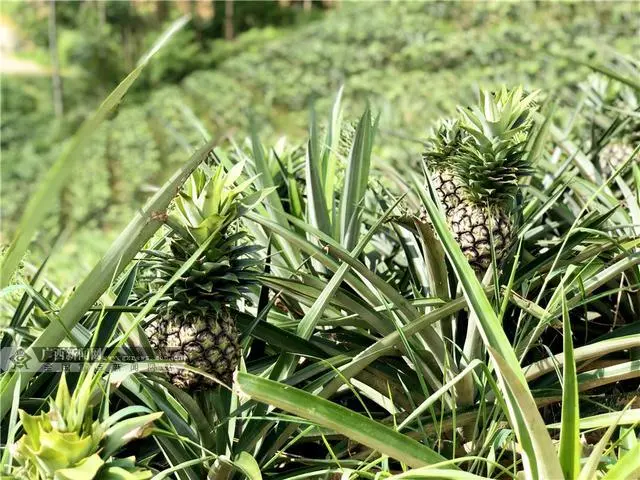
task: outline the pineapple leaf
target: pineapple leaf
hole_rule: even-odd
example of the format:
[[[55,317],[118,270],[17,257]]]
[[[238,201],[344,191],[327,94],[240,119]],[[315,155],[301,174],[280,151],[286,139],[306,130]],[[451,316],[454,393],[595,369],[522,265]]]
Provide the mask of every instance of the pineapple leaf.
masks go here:
[[[446,460],[441,455],[424,445],[402,434],[391,428],[330,401],[296,388],[276,382],[245,373],[239,373],[237,383],[239,393],[250,397],[254,400],[270,404],[318,424],[329,428],[357,442],[361,443],[414,467],[425,466]],[[456,465],[451,468],[457,469]]]
[[[361,226],[360,219],[363,208],[362,204],[369,175],[372,145],[375,135],[377,122],[372,122],[371,112],[368,107],[360,119],[356,132],[354,141],[350,156],[346,174],[343,195],[340,204],[340,236],[344,247],[348,250],[352,250],[356,245]]]
[[[162,411],[149,414],[130,418],[116,423],[105,431],[101,454],[106,458],[110,457],[114,454],[123,446],[129,442],[138,439],[148,436],[153,430],[153,423],[163,415]]]

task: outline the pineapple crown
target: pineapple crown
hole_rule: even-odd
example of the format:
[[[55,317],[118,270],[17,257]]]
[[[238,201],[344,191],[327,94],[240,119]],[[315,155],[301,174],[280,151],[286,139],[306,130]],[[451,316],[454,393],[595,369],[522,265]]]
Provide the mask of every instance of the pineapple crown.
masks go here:
[[[454,172],[461,181],[470,199],[478,203],[495,204],[514,199],[518,190],[518,183],[521,177],[531,174],[531,167],[526,156],[526,147],[533,122],[532,114],[535,109],[534,101],[538,92],[525,95],[521,86],[510,91],[503,87],[499,92],[492,93],[481,90],[479,104],[466,109],[459,108],[459,126],[466,134],[463,141],[449,159]]]
[[[605,133],[607,138],[611,134],[618,141],[624,143],[636,143],[640,137],[640,121],[637,114],[640,110],[640,96],[638,91],[607,76],[599,73],[592,73],[582,82],[578,84],[579,88],[584,91],[586,104],[597,113],[606,113],[615,118]],[[640,76],[640,68],[630,63],[623,63],[618,66],[623,73],[631,78]],[[609,124],[611,119],[602,118],[602,124]]]
[[[20,409],[19,414],[24,432],[13,447],[16,459],[19,465],[15,472],[19,478],[43,479],[56,478],[110,478],[114,475],[128,474],[127,478],[148,479],[152,477],[152,471],[137,467],[134,457],[114,458],[114,453],[131,440],[144,437],[150,433],[154,423],[163,413],[153,413],[123,420],[123,415],[116,414],[109,417],[107,393],[94,382],[95,376],[93,367],[81,379],[71,395],[64,373],[61,377],[55,399],[49,399],[49,411],[32,416]],[[94,409],[101,397],[102,402],[98,419],[94,419]]]
[[[456,155],[459,149],[466,139],[467,134],[461,127],[459,120],[450,118],[440,120],[436,126],[432,131],[431,135],[426,144],[426,149],[423,155],[423,159],[429,169],[437,169],[443,167],[448,162],[452,156]]]
[[[599,73],[591,73],[586,79],[578,84],[578,87],[585,92],[587,104],[594,108],[599,109],[606,105],[609,105],[613,104],[620,94],[621,86],[619,83],[611,81],[609,77]]]
[[[240,184],[236,182],[243,170],[245,163],[238,163],[227,172],[220,164],[213,170],[205,164],[193,174],[175,200],[173,210],[166,221],[171,230],[168,239],[169,251],[147,251],[149,257],[142,262],[144,281],[148,290],[153,291],[170,281],[174,274],[206,243],[204,250],[172,286],[160,303],[159,310],[201,310],[202,312],[234,303],[237,299],[249,293],[251,285],[255,283],[259,261],[254,255],[260,248],[249,243],[249,235],[237,222],[244,212],[260,202],[272,189],[245,195],[246,190],[256,178],[250,178]]]
[[[170,214],[166,223],[183,239],[191,241],[194,245],[201,246],[210,236],[216,232],[222,237],[231,223],[239,216],[240,212],[242,194],[253,181],[254,177],[236,186],[236,182],[244,167],[244,163],[238,163],[226,173],[221,164],[212,171],[206,165],[194,172],[176,198],[174,203],[176,208]]]

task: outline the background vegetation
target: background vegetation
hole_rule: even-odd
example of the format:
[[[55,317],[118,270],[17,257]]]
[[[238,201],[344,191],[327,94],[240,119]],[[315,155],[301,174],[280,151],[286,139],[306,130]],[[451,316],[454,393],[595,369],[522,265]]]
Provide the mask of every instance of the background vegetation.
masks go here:
[[[323,13],[322,4],[313,4],[313,12],[304,11],[302,3],[283,8],[274,2],[239,2],[235,12],[236,32],[254,26],[231,42],[221,40],[224,2],[215,2],[213,19],[195,19],[152,61],[114,116],[95,134],[74,177],[67,200],[70,219],[62,255],[52,258],[56,279],[69,286],[87,271],[133,210],[147,197],[150,186],[162,182],[186,152],[202,142],[202,127],[221,139],[232,137],[240,144],[248,134],[249,117],[253,117],[264,140],[287,134],[294,143],[305,136],[309,105],[315,101],[317,110],[326,113],[338,88],[345,83],[346,116],[355,116],[368,100],[381,116],[381,138],[376,159],[398,163],[416,162],[421,149],[419,142],[440,115],[449,114],[457,103],[473,100],[475,87],[523,83],[527,88],[568,89],[578,96],[576,85],[589,71],[551,55],[579,51],[584,58],[597,53],[602,45],[626,54],[638,49],[633,3],[547,5],[530,2],[523,4],[456,4],[405,2],[371,5],[346,2]],[[2,181],[3,239],[7,240],[26,198],[81,122],[132,67],[166,22],[182,12],[172,5],[165,11],[135,9],[130,2],[58,3],[60,64],[64,85],[64,117],[55,118],[50,77],[3,76]],[[33,8],[18,4],[7,4],[3,7],[20,28],[26,40],[35,44],[28,50],[30,57],[47,61],[47,8]],[[31,249],[38,258],[43,258],[60,228],[57,214],[53,210],[48,225]]]

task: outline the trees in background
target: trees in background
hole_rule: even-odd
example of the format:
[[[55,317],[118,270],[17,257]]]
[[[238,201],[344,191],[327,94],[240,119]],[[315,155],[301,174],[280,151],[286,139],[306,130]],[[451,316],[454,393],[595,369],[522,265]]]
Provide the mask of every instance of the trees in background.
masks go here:
[[[32,161],[47,151],[51,159],[55,158],[63,144],[77,129],[103,98],[134,68],[138,60],[167,26],[181,15],[191,14],[192,20],[157,56],[128,95],[127,103],[145,102],[150,93],[169,83],[176,83],[195,70],[213,69],[219,63],[243,50],[243,44],[227,41],[252,28],[293,25],[317,17],[326,5],[315,1],[312,15],[304,9],[302,1],[284,3],[257,1],[212,0],[208,1],[182,0],[84,0],[73,2],[54,0],[37,0],[27,3],[5,3],[2,13],[11,19],[17,33],[17,56],[42,66],[40,76],[4,77],[2,87],[2,108],[3,112],[2,143],[4,153],[20,151],[21,175],[30,175],[28,164],[39,170],[39,161]],[[100,168],[106,177],[109,193],[103,199],[109,205],[122,205],[126,196],[122,190],[123,159],[114,145],[121,141],[114,132],[106,132],[107,151],[97,154],[105,158]],[[82,225],[85,215],[77,206],[72,190],[66,187],[60,192],[58,215],[52,219],[51,230],[65,231]],[[153,117],[150,122],[159,151],[159,162],[165,161],[167,156],[163,127]]]
[[[58,0],[42,0],[35,2],[9,4],[3,9],[16,23],[29,48],[20,55],[32,55],[40,62],[50,62],[52,70],[60,74],[51,76],[55,98],[51,101],[56,111],[63,102],[68,112],[76,103],[84,104],[87,96],[101,97],[115,86],[134,67],[136,62],[167,24],[183,14],[191,14],[193,20],[161,54],[137,87],[138,92],[159,83],[178,82],[192,71],[214,67],[219,58],[219,46],[213,42],[236,39],[237,35],[252,28],[295,25],[317,17],[323,10],[335,6],[336,2],[306,0],[270,2],[251,0],[236,2],[232,0],[198,1],[194,0],[152,1],[130,0],[85,0],[77,2],[65,2]],[[70,85],[62,94],[60,85],[67,76],[82,80],[75,82],[69,78]],[[52,50],[57,52],[57,59],[37,53],[48,51],[51,40]],[[52,27],[58,40],[52,38]]]
[[[62,77],[60,73],[60,66],[57,36],[56,3],[55,0],[49,0],[48,25],[48,42],[51,67],[52,100],[54,113],[59,123],[64,115],[63,90]],[[59,213],[59,227],[60,231],[66,230],[72,218],[72,212],[73,204],[69,187],[65,186],[61,191],[59,197],[60,208]]]

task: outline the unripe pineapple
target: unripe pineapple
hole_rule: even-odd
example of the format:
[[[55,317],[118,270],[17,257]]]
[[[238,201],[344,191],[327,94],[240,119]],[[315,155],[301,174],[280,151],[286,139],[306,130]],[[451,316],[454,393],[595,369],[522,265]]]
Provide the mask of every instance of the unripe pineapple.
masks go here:
[[[513,224],[511,217],[504,208],[492,208],[486,205],[465,201],[453,210],[448,219],[455,237],[467,259],[475,270],[484,271],[491,265],[491,240],[493,244],[497,263],[501,261],[512,242]]]
[[[530,173],[530,168],[525,158],[525,149],[531,125],[532,104],[536,94],[524,96],[521,87],[510,91],[503,89],[496,93],[481,92],[479,105],[466,109],[459,109],[459,119],[444,121],[429,142],[424,158],[431,177],[433,188],[444,209],[445,216],[461,249],[473,268],[482,273],[491,265],[493,248],[496,264],[503,259],[512,243],[514,230],[514,207],[520,178]]]
[[[206,313],[188,311],[181,313],[169,313],[149,325],[145,331],[154,350],[177,362],[184,362],[213,375],[225,384],[231,383],[233,373],[239,362],[241,351],[238,339],[238,333],[234,318],[234,310],[222,306],[219,310]],[[198,389],[195,387],[214,386],[215,381],[182,368],[170,367],[168,373],[173,384],[183,389]]]
[[[142,265],[147,289],[153,292],[165,285],[180,268],[193,256],[197,249],[206,244],[204,251],[170,288],[145,330],[148,338],[158,357],[186,363],[211,375],[221,382],[229,384],[239,361],[241,353],[235,321],[237,301],[248,294],[255,279],[257,261],[251,256],[256,247],[248,245],[246,232],[241,229],[237,220],[244,205],[240,194],[247,183],[236,187],[234,183],[243,165],[238,165],[227,174],[220,166],[210,176],[199,170],[194,173],[185,188],[176,199],[174,212],[169,215],[168,224],[172,230],[169,236],[169,251],[152,251]],[[176,366],[168,369],[170,380],[177,387],[188,390],[198,390],[217,385],[214,380]]]

